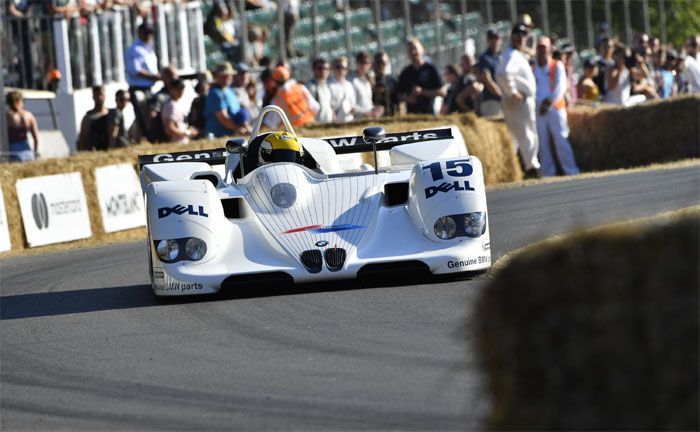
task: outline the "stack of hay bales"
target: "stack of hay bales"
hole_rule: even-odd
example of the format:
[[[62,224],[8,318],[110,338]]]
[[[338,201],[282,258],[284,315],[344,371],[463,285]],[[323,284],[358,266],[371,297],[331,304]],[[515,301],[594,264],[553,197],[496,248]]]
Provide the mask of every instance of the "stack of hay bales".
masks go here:
[[[700,260],[700,211],[696,210],[675,221],[652,225],[621,225],[575,235],[529,248],[508,261],[484,290],[478,305],[476,320],[477,351],[486,374],[493,403],[489,427],[498,430],[699,430],[699,341],[698,322],[700,277],[698,267]]]
[[[582,171],[595,171],[634,167],[683,159],[700,157],[700,95],[692,95],[674,99],[654,101],[627,108],[620,106],[605,106],[595,110],[585,107],[569,111],[570,139],[578,164]]]

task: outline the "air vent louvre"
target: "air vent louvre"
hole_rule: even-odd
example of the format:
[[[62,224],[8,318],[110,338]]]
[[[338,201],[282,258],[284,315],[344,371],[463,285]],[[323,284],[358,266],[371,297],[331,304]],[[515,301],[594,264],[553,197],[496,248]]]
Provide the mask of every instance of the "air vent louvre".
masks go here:
[[[321,271],[323,263],[322,255],[320,250],[307,250],[302,252],[300,258],[302,263],[307,270],[311,273],[317,273]]]
[[[343,267],[346,257],[346,250],[342,248],[329,248],[324,251],[324,256],[328,270],[333,272],[338,271]]]

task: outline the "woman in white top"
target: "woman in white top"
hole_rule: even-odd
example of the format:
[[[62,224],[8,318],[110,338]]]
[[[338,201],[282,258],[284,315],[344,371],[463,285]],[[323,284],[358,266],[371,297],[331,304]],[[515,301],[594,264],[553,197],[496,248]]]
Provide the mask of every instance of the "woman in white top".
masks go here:
[[[614,49],[613,58],[615,63],[614,67],[608,69],[606,75],[606,82],[607,92],[605,96],[605,102],[625,105],[630,98],[631,84],[630,70],[626,67],[626,60],[629,49],[623,46],[619,46]]]

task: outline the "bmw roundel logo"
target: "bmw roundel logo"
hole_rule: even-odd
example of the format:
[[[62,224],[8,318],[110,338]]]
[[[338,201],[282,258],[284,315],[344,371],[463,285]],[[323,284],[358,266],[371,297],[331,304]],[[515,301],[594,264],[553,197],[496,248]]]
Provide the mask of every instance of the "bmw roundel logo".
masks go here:
[[[315,243],[315,246],[320,247],[324,247],[328,245],[328,242],[324,240],[320,240]]]

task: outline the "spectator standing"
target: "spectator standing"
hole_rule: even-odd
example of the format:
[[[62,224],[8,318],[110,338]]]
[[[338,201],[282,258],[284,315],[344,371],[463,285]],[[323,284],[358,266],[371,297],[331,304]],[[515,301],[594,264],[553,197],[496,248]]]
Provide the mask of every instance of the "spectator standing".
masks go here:
[[[130,102],[130,96],[128,92],[124,90],[118,90],[115,95],[116,107],[108,111],[107,120],[108,148],[116,148],[127,147],[129,144],[128,132],[125,123],[123,111]]]
[[[444,85],[439,73],[433,64],[426,62],[424,54],[424,49],[421,43],[418,39],[414,38],[408,42],[409,57],[412,63],[404,68],[399,76],[397,90],[399,97],[400,113],[435,114],[435,100],[437,96],[446,97],[446,91],[443,87]]]
[[[306,83],[306,85],[314,99],[319,103],[319,108],[315,120],[319,123],[329,123],[334,120],[332,104],[331,103],[331,90],[328,83],[328,78],[330,74],[330,64],[323,58],[316,58],[312,64],[313,70],[313,78]]]
[[[480,56],[477,68],[477,79],[483,86],[479,106],[481,116],[496,116],[502,114],[501,103],[502,93],[495,79],[500,56],[501,42],[501,37],[496,31],[489,29],[487,33],[488,49]]]
[[[182,80],[178,79],[171,83],[169,87],[170,97],[163,107],[161,119],[165,133],[169,142],[175,142],[185,144],[189,142],[189,138],[197,135],[197,129],[187,125],[186,120],[186,113],[183,109],[180,102],[185,90],[185,84]]]
[[[460,77],[461,90],[456,96],[455,101],[460,112],[470,112],[475,111],[479,103],[479,98],[484,88],[482,84],[478,82],[473,72],[474,68],[474,58],[468,54],[463,54],[460,59],[460,63],[462,74]]]
[[[660,97],[667,98],[678,95],[678,91],[676,83],[675,70],[677,62],[678,56],[677,52],[673,49],[666,50],[661,57],[661,66],[659,70],[661,84],[660,93]]]
[[[107,119],[108,110],[105,106],[105,90],[104,86],[92,86],[92,95],[94,103],[94,108],[88,111],[82,119],[80,129],[78,146],[78,150],[106,150],[108,146]]]
[[[444,74],[444,78],[448,85],[449,85],[440,110],[441,115],[454,113],[460,111],[460,108],[457,103],[457,95],[461,93],[463,86],[461,78],[461,71],[458,65],[450,64],[445,67]]]
[[[216,66],[215,71],[214,84],[211,88],[207,96],[205,104],[205,128],[204,132],[205,136],[213,135],[215,137],[221,137],[236,134],[246,134],[250,133],[249,116],[247,112],[241,107],[239,102],[231,88],[234,72],[232,65],[228,62],[223,62]]]
[[[541,165],[541,175],[546,176],[555,176],[557,171],[553,153],[550,147],[549,136],[553,137],[557,156],[564,175],[576,175],[580,172],[575,161],[574,154],[568,139],[569,133],[565,96],[567,89],[567,77],[564,65],[561,61],[554,60],[551,56],[551,41],[549,37],[544,36],[539,39],[536,50],[536,60],[534,71],[537,86],[536,95],[538,140],[539,144],[539,158]]]
[[[512,28],[510,45],[500,59],[497,71],[496,78],[502,92],[501,102],[506,124],[513,138],[514,144],[520,155],[525,171],[526,178],[540,177],[540,164],[538,158],[538,139],[536,125],[535,103],[536,85],[535,77],[528,61],[521,51],[528,35],[528,28],[522,24],[517,24]]]
[[[162,88],[148,100],[148,110],[149,120],[148,131],[145,135],[149,141],[154,143],[170,141],[169,137],[163,127],[163,123],[161,114],[164,106],[171,98],[170,88],[173,82],[179,79],[179,75],[173,66],[167,66],[161,70],[161,77],[163,84]]]
[[[600,94],[600,90],[595,81],[595,78],[598,74],[598,61],[594,58],[589,58],[584,62],[583,71],[583,75],[577,86],[577,93],[579,97],[579,104],[583,101],[590,102],[590,103],[598,101]]]
[[[198,130],[198,132],[195,138],[201,138],[205,128],[206,120],[204,113],[206,100],[209,90],[209,77],[208,72],[200,75],[194,89],[197,96],[193,99],[188,117],[188,123]]]
[[[283,0],[280,5],[280,6],[284,8],[284,32],[286,43],[287,57],[303,56],[295,50],[292,43],[292,40],[294,36],[294,29],[300,17],[300,7],[299,0]]]
[[[606,36],[601,39],[598,49],[600,57],[598,61],[598,73],[594,80],[600,91],[601,95],[605,96],[607,92],[606,81],[606,75],[609,68],[615,67],[615,62],[613,58],[613,54],[615,49],[615,41],[611,38]]]
[[[152,26],[144,23],[138,27],[138,37],[134,43],[127,49],[125,56],[126,77],[138,127],[143,136],[148,132],[149,121],[146,104],[151,96],[151,89],[155,82],[161,79],[158,69],[157,57],[152,43],[154,30]]]
[[[277,66],[272,72],[272,77],[277,87],[273,98],[271,104],[279,106],[285,113],[290,123],[295,127],[301,127],[313,123],[317,112],[319,111],[319,105],[305,86],[290,78],[290,73],[288,68],[284,66]],[[265,122],[272,129],[278,128],[280,120],[278,116],[265,116]]]
[[[369,53],[365,51],[361,51],[356,56],[356,64],[357,68],[355,76],[351,80],[353,86],[355,90],[356,100],[356,112],[359,118],[373,118],[380,117],[383,112],[383,108],[379,107],[375,108],[373,103],[372,86],[368,75],[371,71],[371,59]]]
[[[348,70],[348,58],[344,56],[334,59],[333,66],[333,77],[329,79],[329,86],[331,90],[331,94],[332,106],[334,111],[335,121],[343,123],[353,121],[357,105],[355,89],[351,82],[347,80]]]
[[[235,10],[229,3],[223,0],[216,0],[204,24],[204,33],[219,45],[221,51],[226,55],[229,60],[234,62],[240,61],[242,57],[241,46],[236,37]]]
[[[398,83],[397,79],[390,73],[390,58],[386,52],[379,52],[375,54],[373,69],[375,74],[375,78],[372,90],[373,100],[374,106],[383,106],[383,112],[385,116],[393,116],[398,110],[398,99],[396,91]]]
[[[242,62],[235,65],[235,74],[233,78],[233,89],[235,94],[238,99],[241,106],[248,112],[251,124],[256,119],[259,113],[259,109],[257,105],[257,101],[250,99],[247,88],[247,84],[251,80],[248,66]]]
[[[259,78],[263,89],[261,101],[261,106],[264,107],[270,104],[277,88],[276,84],[272,77],[272,70],[268,68],[263,70],[260,74]]]
[[[630,100],[631,82],[630,71],[627,66],[627,53],[628,49],[621,45],[615,48],[613,56],[614,67],[608,68],[606,75],[606,85],[607,91],[604,100],[609,103],[626,105]]]
[[[698,54],[698,46],[700,46],[700,35],[694,35],[689,37],[686,44],[686,51],[684,75],[689,86],[689,93],[695,93],[700,92],[700,57]]]
[[[6,100],[8,107],[8,111],[6,112],[10,155],[8,160],[22,162],[35,160],[39,150],[39,139],[37,121],[32,113],[24,109],[23,98],[21,93],[17,91],[11,91],[7,93]],[[34,149],[32,149],[28,140],[28,134],[31,134],[34,144]]]
[[[566,102],[568,106],[572,106],[576,105],[578,97],[577,92],[578,75],[575,73],[573,65],[573,58],[575,54],[575,47],[571,44],[566,42],[561,45],[559,50],[561,55],[561,60],[564,66],[566,73],[566,81],[567,87],[565,97]]]

